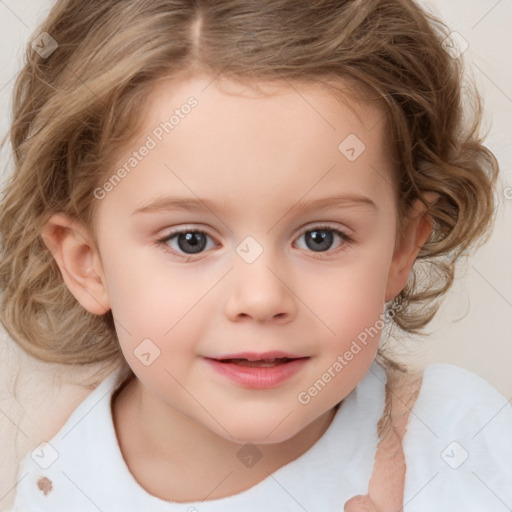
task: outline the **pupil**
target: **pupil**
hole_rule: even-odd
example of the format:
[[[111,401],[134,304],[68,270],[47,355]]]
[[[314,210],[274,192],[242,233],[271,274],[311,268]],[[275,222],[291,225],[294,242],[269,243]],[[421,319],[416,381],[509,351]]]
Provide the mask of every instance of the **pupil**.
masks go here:
[[[206,244],[205,236],[201,233],[188,233],[184,234],[180,234],[178,237],[178,245],[182,251],[187,252],[194,254],[200,252],[205,248]]]
[[[328,249],[331,245],[333,240],[333,235],[331,231],[327,230],[316,230],[308,232],[315,243],[312,244],[308,243],[309,237],[306,237],[306,243],[310,249],[317,252]]]

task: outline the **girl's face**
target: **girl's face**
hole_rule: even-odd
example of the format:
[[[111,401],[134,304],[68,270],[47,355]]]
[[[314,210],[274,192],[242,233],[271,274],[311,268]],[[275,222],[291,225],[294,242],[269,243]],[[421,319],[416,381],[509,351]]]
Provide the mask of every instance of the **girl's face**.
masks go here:
[[[220,79],[197,78],[177,83],[161,82],[148,99],[148,108],[140,136],[120,158],[110,180],[97,190],[97,281],[104,287],[103,306],[112,310],[123,355],[138,378],[142,396],[168,418],[180,417],[235,442],[274,443],[287,440],[346,397],[363,377],[378,350],[384,304],[401,290],[418,249],[412,243],[394,246],[397,223],[390,158],[385,140],[383,114],[374,107],[340,103],[325,88],[302,85],[284,86],[267,97],[228,81],[220,87]],[[263,359],[287,356],[296,362],[276,365]],[[229,358],[261,360],[251,363],[219,362]],[[416,237],[416,223],[409,239]]]

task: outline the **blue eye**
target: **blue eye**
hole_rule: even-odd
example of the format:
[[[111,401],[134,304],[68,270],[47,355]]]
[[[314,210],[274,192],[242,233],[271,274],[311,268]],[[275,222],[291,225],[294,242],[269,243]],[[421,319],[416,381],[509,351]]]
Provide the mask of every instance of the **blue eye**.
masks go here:
[[[184,257],[193,256],[201,253],[207,249],[207,245],[208,239],[214,240],[204,230],[191,228],[173,232],[167,236],[157,240],[157,246],[163,246],[169,252],[171,252],[179,257]],[[319,226],[306,230],[299,238],[305,237],[306,243],[306,248],[315,253],[320,253],[337,254],[346,248],[353,240],[343,232],[330,226]],[[337,236],[341,241],[337,248],[331,251],[331,248]]]

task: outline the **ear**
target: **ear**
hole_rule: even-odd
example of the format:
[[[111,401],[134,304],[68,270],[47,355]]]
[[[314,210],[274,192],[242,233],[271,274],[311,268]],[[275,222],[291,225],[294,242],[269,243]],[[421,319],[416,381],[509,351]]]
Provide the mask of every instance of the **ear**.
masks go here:
[[[406,220],[406,222],[401,239],[397,241],[389,271],[385,297],[385,302],[387,302],[399,294],[405,286],[409,276],[412,267],[421,248],[428,238],[432,230],[432,220],[430,215],[425,214],[427,207],[420,199],[416,199],[412,205],[410,214]],[[425,194],[425,198],[428,203],[432,204],[438,199],[439,195],[433,192]]]
[[[62,213],[58,213],[51,216],[49,220],[43,226],[41,235],[45,244],[52,254],[59,268],[63,278],[69,290],[86,310],[94,314],[102,315],[111,310],[101,262],[96,246],[86,226]]]

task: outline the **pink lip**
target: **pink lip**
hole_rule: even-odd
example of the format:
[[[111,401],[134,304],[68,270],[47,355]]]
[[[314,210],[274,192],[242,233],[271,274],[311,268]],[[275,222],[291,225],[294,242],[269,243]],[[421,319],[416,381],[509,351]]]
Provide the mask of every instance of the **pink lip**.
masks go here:
[[[227,362],[222,362],[216,359],[204,358],[217,372],[243,387],[254,389],[263,389],[275,387],[287,380],[302,369],[308,361],[309,357],[301,357],[299,358],[290,358],[290,361],[271,367],[249,367]],[[254,353],[235,354],[222,359],[240,359],[257,360],[290,357],[286,355],[274,355],[284,353],[272,352],[268,352],[264,354],[258,354],[256,358]]]

